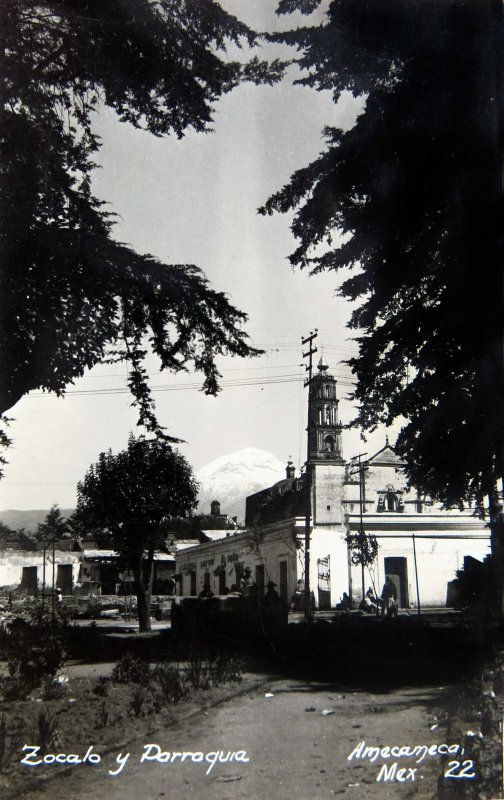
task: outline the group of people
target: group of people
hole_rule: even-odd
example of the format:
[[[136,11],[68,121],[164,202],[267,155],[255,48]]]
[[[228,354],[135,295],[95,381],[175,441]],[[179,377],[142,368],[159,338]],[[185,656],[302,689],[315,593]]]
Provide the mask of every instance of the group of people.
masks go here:
[[[397,590],[395,585],[391,577],[387,576],[382,590],[381,597],[377,597],[371,588],[368,589],[359,605],[359,610],[389,618],[396,618],[398,609]],[[350,611],[353,607],[352,600],[345,591],[341,600],[337,607],[340,610]]]
[[[239,587],[235,584],[225,593],[238,594],[245,598],[250,599],[255,598],[258,593],[258,587],[252,576],[252,571],[250,567],[246,567],[240,579]],[[276,589],[277,584],[270,580],[266,585],[266,591],[264,598],[264,603],[275,603],[281,599]],[[209,584],[205,584],[198,598],[210,598],[214,596]]]
[[[377,597],[371,588],[368,589],[360,604],[359,609],[389,618],[396,618],[398,607],[396,587],[390,576],[387,576],[382,590],[381,597]],[[246,566],[240,579],[239,588],[234,584],[231,588],[231,593],[236,593],[247,599],[255,598],[258,594],[258,588],[252,576],[252,569]],[[275,604],[281,601],[276,588],[277,584],[271,580],[267,583],[263,603]],[[350,611],[354,605],[348,594],[344,591],[341,602],[335,607],[340,610]],[[199,595],[200,598],[212,598],[213,594],[209,584],[205,584]]]

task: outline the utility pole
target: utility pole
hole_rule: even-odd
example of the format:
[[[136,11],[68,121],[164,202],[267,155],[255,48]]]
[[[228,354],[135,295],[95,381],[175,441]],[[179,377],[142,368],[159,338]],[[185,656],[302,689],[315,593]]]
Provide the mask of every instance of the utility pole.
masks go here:
[[[305,599],[305,620],[309,622],[312,616],[311,601],[310,578],[310,552],[311,530],[311,517],[312,513],[311,504],[311,495],[312,473],[310,459],[310,447],[311,429],[312,423],[311,419],[310,394],[312,378],[313,356],[317,351],[317,347],[311,347],[318,334],[317,328],[307,337],[302,339],[303,350],[306,345],[308,345],[308,351],[303,353],[303,358],[308,358],[308,364],[305,368],[308,373],[308,378],[304,383],[304,388],[308,387],[307,455],[305,481],[305,548],[304,561],[305,583],[305,591],[304,595]]]
[[[368,468],[361,460],[367,453],[363,453],[356,456],[352,460],[357,462],[356,466],[352,468],[350,474],[354,474],[358,471],[359,479],[359,513],[360,517],[359,526],[359,536],[362,548],[365,540],[365,532],[363,518],[365,499],[365,472]],[[365,594],[365,581],[364,562],[362,558],[361,565],[362,597],[364,600]]]
[[[52,617],[54,620],[55,614],[55,543],[56,531],[54,531],[52,541]]]

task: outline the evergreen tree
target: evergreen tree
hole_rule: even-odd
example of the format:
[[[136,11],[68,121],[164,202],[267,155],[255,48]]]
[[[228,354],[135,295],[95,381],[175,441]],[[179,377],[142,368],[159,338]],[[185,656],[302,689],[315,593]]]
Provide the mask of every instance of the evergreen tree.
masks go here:
[[[43,523],[39,523],[37,527],[36,538],[40,541],[46,544],[59,540],[69,530],[69,526],[66,520],[62,515],[58,505],[54,504],[47,514]]]
[[[140,631],[150,630],[149,606],[153,576],[154,549],[161,544],[163,539],[162,521],[166,517],[187,517],[196,506],[198,486],[188,463],[183,456],[159,438],[150,440],[142,436],[137,438],[130,436],[127,449],[115,455],[110,451],[101,453],[96,464],[92,465],[77,488],[78,500],[75,516],[80,525],[108,529],[115,549],[132,570],[135,576]]]
[[[235,62],[226,55],[226,46],[255,45],[257,35],[211,0],[0,0],[0,157],[1,161],[0,312],[0,415],[10,408],[26,393],[36,388],[63,394],[68,383],[108,357],[129,362],[129,386],[139,409],[140,423],[160,434],[142,360],[149,349],[160,358],[162,369],[184,371],[188,362],[204,374],[204,392],[215,394],[218,390],[215,357],[222,352],[243,356],[256,354],[240,327],[246,317],[230,304],[225,295],[211,289],[200,270],[194,265],[167,265],[148,255],[140,255],[112,238],[113,217],[92,193],[90,180],[100,142],[91,125],[94,112],[107,105],[123,121],[161,136],[173,133],[180,138],[188,128],[207,131],[216,99],[243,81],[273,82],[283,69],[276,61],[269,66],[255,58],[246,63]]]
[[[355,424],[368,431],[398,419],[404,422],[395,449],[406,460],[408,477],[415,486],[451,505],[475,501],[481,511],[489,496],[494,549],[502,535],[497,493],[503,463],[502,238],[503,7],[499,0],[332,0],[323,25],[282,34],[277,37],[300,50],[301,84],[332,91],[336,102],[345,89],[366,101],[354,127],[345,132],[334,127],[325,128],[326,149],[314,162],[295,173],[287,185],[267,201],[262,213],[295,211],[292,229],[300,244],[290,258],[292,264],[313,271],[349,269],[340,290],[343,296],[358,302],[349,326],[358,330],[359,355],[349,361],[358,382],[354,395],[359,408]],[[311,11],[320,4],[315,0],[282,0],[279,11]]]

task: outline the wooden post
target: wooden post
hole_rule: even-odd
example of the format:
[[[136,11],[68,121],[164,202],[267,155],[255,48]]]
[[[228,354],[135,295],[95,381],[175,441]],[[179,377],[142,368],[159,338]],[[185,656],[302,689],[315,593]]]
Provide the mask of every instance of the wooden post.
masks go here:
[[[310,577],[310,559],[311,523],[312,510],[311,505],[311,495],[312,475],[310,459],[310,444],[311,422],[310,391],[312,378],[313,356],[317,351],[317,347],[312,347],[312,342],[318,337],[317,328],[310,335],[302,340],[302,346],[308,344],[309,348],[307,352],[303,354],[303,358],[308,357],[309,360],[305,370],[308,372],[308,379],[304,382],[304,386],[308,388],[308,410],[307,433],[307,455],[305,479],[305,546],[304,561],[305,583],[305,606],[304,613],[306,622],[309,622],[312,617],[311,600]]]

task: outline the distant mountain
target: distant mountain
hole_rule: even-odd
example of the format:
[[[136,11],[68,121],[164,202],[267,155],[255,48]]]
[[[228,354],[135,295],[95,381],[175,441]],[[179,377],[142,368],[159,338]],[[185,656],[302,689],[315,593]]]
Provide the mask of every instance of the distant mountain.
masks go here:
[[[50,509],[35,509],[23,510],[9,509],[0,511],[0,521],[13,530],[18,530],[23,528],[28,532],[36,532],[38,524],[44,522],[49,510]],[[60,509],[62,516],[66,519],[72,515],[75,509]]]
[[[230,517],[237,516],[240,522],[244,522],[245,512],[245,498],[250,494],[270,486],[285,477],[286,465],[269,452],[250,447],[218,458],[196,472],[196,476],[201,485],[199,496],[198,513],[210,514],[210,503],[217,499],[221,505],[221,513]],[[39,523],[44,521],[49,509],[11,510],[0,511],[0,520],[14,531],[23,528],[28,532],[35,532]],[[63,517],[68,518],[75,509],[60,509]]]
[[[285,477],[285,471],[286,465],[269,452],[250,447],[218,458],[196,472],[196,476],[201,485],[198,509],[199,513],[209,513],[212,500],[218,500],[221,505],[221,513],[226,514],[231,517],[237,516],[239,522],[243,522],[245,515],[245,498],[252,493],[268,487]]]

